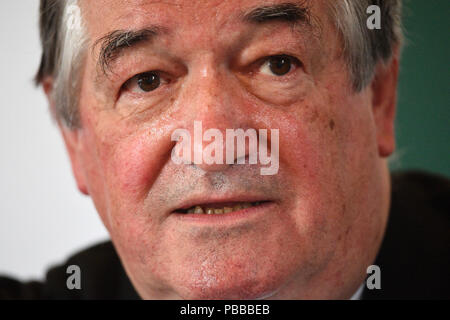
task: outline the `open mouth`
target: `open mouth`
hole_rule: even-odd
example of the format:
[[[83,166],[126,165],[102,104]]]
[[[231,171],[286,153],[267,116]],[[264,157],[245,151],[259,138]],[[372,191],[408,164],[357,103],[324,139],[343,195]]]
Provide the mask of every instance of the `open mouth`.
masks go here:
[[[270,202],[271,201],[257,201],[255,202],[239,202],[217,203],[203,204],[199,204],[186,208],[181,208],[174,211],[174,213],[182,214],[219,215],[231,213],[245,209],[254,207],[258,207]]]

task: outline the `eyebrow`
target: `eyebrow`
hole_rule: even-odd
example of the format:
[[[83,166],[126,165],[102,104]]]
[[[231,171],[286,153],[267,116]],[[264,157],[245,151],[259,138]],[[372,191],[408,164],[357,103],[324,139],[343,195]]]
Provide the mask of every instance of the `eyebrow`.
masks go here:
[[[105,75],[110,70],[111,64],[115,61],[123,50],[134,46],[143,42],[149,41],[160,34],[163,28],[156,26],[151,27],[138,30],[116,30],[109,33],[97,40],[92,47],[93,49],[100,44],[100,50],[98,58],[98,64]],[[302,22],[310,26],[310,13],[309,9],[305,4],[306,0],[297,3],[289,2],[271,5],[263,6],[252,9],[243,15],[243,20],[248,23],[264,24],[268,22],[277,21],[292,23]]]
[[[290,2],[258,7],[249,11],[249,12],[244,15],[244,19],[246,22],[259,24],[273,21],[273,20],[291,23],[301,22],[310,25],[310,10],[306,4],[306,0],[301,2],[297,3]]]
[[[115,61],[123,50],[127,48],[130,48],[142,42],[149,41],[161,33],[161,28],[157,26],[137,30],[116,30],[109,33],[96,41],[93,46],[93,50],[98,45],[100,45],[100,50],[98,58],[98,64],[105,75],[110,69],[111,63]]]

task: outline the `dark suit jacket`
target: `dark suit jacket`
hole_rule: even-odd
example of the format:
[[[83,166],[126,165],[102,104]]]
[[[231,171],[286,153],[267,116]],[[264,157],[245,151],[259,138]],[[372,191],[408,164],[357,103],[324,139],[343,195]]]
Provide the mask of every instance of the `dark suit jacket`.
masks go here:
[[[384,240],[375,263],[381,270],[381,290],[369,290],[365,287],[361,299],[450,299],[450,181],[442,177],[420,172],[406,172],[392,174],[393,187],[390,215]],[[29,282],[25,283],[5,277],[0,277],[0,298],[5,299],[139,299],[124,270],[110,241],[91,247],[72,256],[65,264],[54,267],[48,271],[44,282]],[[68,265],[78,265],[81,269],[81,290],[68,290],[66,285]]]

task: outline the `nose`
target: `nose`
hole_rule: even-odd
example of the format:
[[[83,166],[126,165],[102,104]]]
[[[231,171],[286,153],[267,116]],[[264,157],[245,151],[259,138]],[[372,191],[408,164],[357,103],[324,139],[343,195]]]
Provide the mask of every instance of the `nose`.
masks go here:
[[[239,98],[239,93],[226,71],[222,72],[211,63],[202,66],[196,70],[191,70],[179,97],[183,112],[183,124],[189,133],[191,141],[189,153],[185,152],[183,156],[184,163],[189,163],[197,168],[207,172],[225,171],[237,162],[239,158],[245,158],[248,153],[248,147],[242,151],[235,147],[233,138],[233,149],[232,151],[229,138],[227,147],[227,137],[232,130],[249,127],[249,119],[242,107],[242,103]]]
[[[212,122],[210,116],[207,126],[203,129],[203,120],[194,120],[194,127],[193,150],[193,160],[192,164],[196,167],[206,172],[211,171],[209,172],[225,171],[232,164],[227,163],[226,150],[226,128],[218,128],[219,122],[213,121]],[[222,126],[225,122],[221,122]]]

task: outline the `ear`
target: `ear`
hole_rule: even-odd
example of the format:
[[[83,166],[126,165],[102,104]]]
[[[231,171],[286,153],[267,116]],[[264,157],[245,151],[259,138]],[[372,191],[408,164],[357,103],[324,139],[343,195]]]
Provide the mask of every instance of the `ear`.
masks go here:
[[[52,95],[53,89],[53,78],[47,76],[42,82],[43,89],[47,97],[52,115],[56,121],[62,135],[71,163],[72,170],[77,184],[77,186],[81,193],[87,195],[89,194],[86,182],[85,173],[84,175],[83,166],[81,165],[80,150],[80,137],[81,129],[76,129],[68,128],[65,124],[61,123],[61,120],[56,117],[56,107],[55,102]]]
[[[397,87],[399,67],[399,59],[396,51],[388,64],[380,63],[376,68],[374,78],[371,85],[372,95],[372,109],[377,130],[377,134],[378,152],[381,157],[387,157],[392,154],[395,148],[395,133],[394,124],[396,111],[397,95]]]

